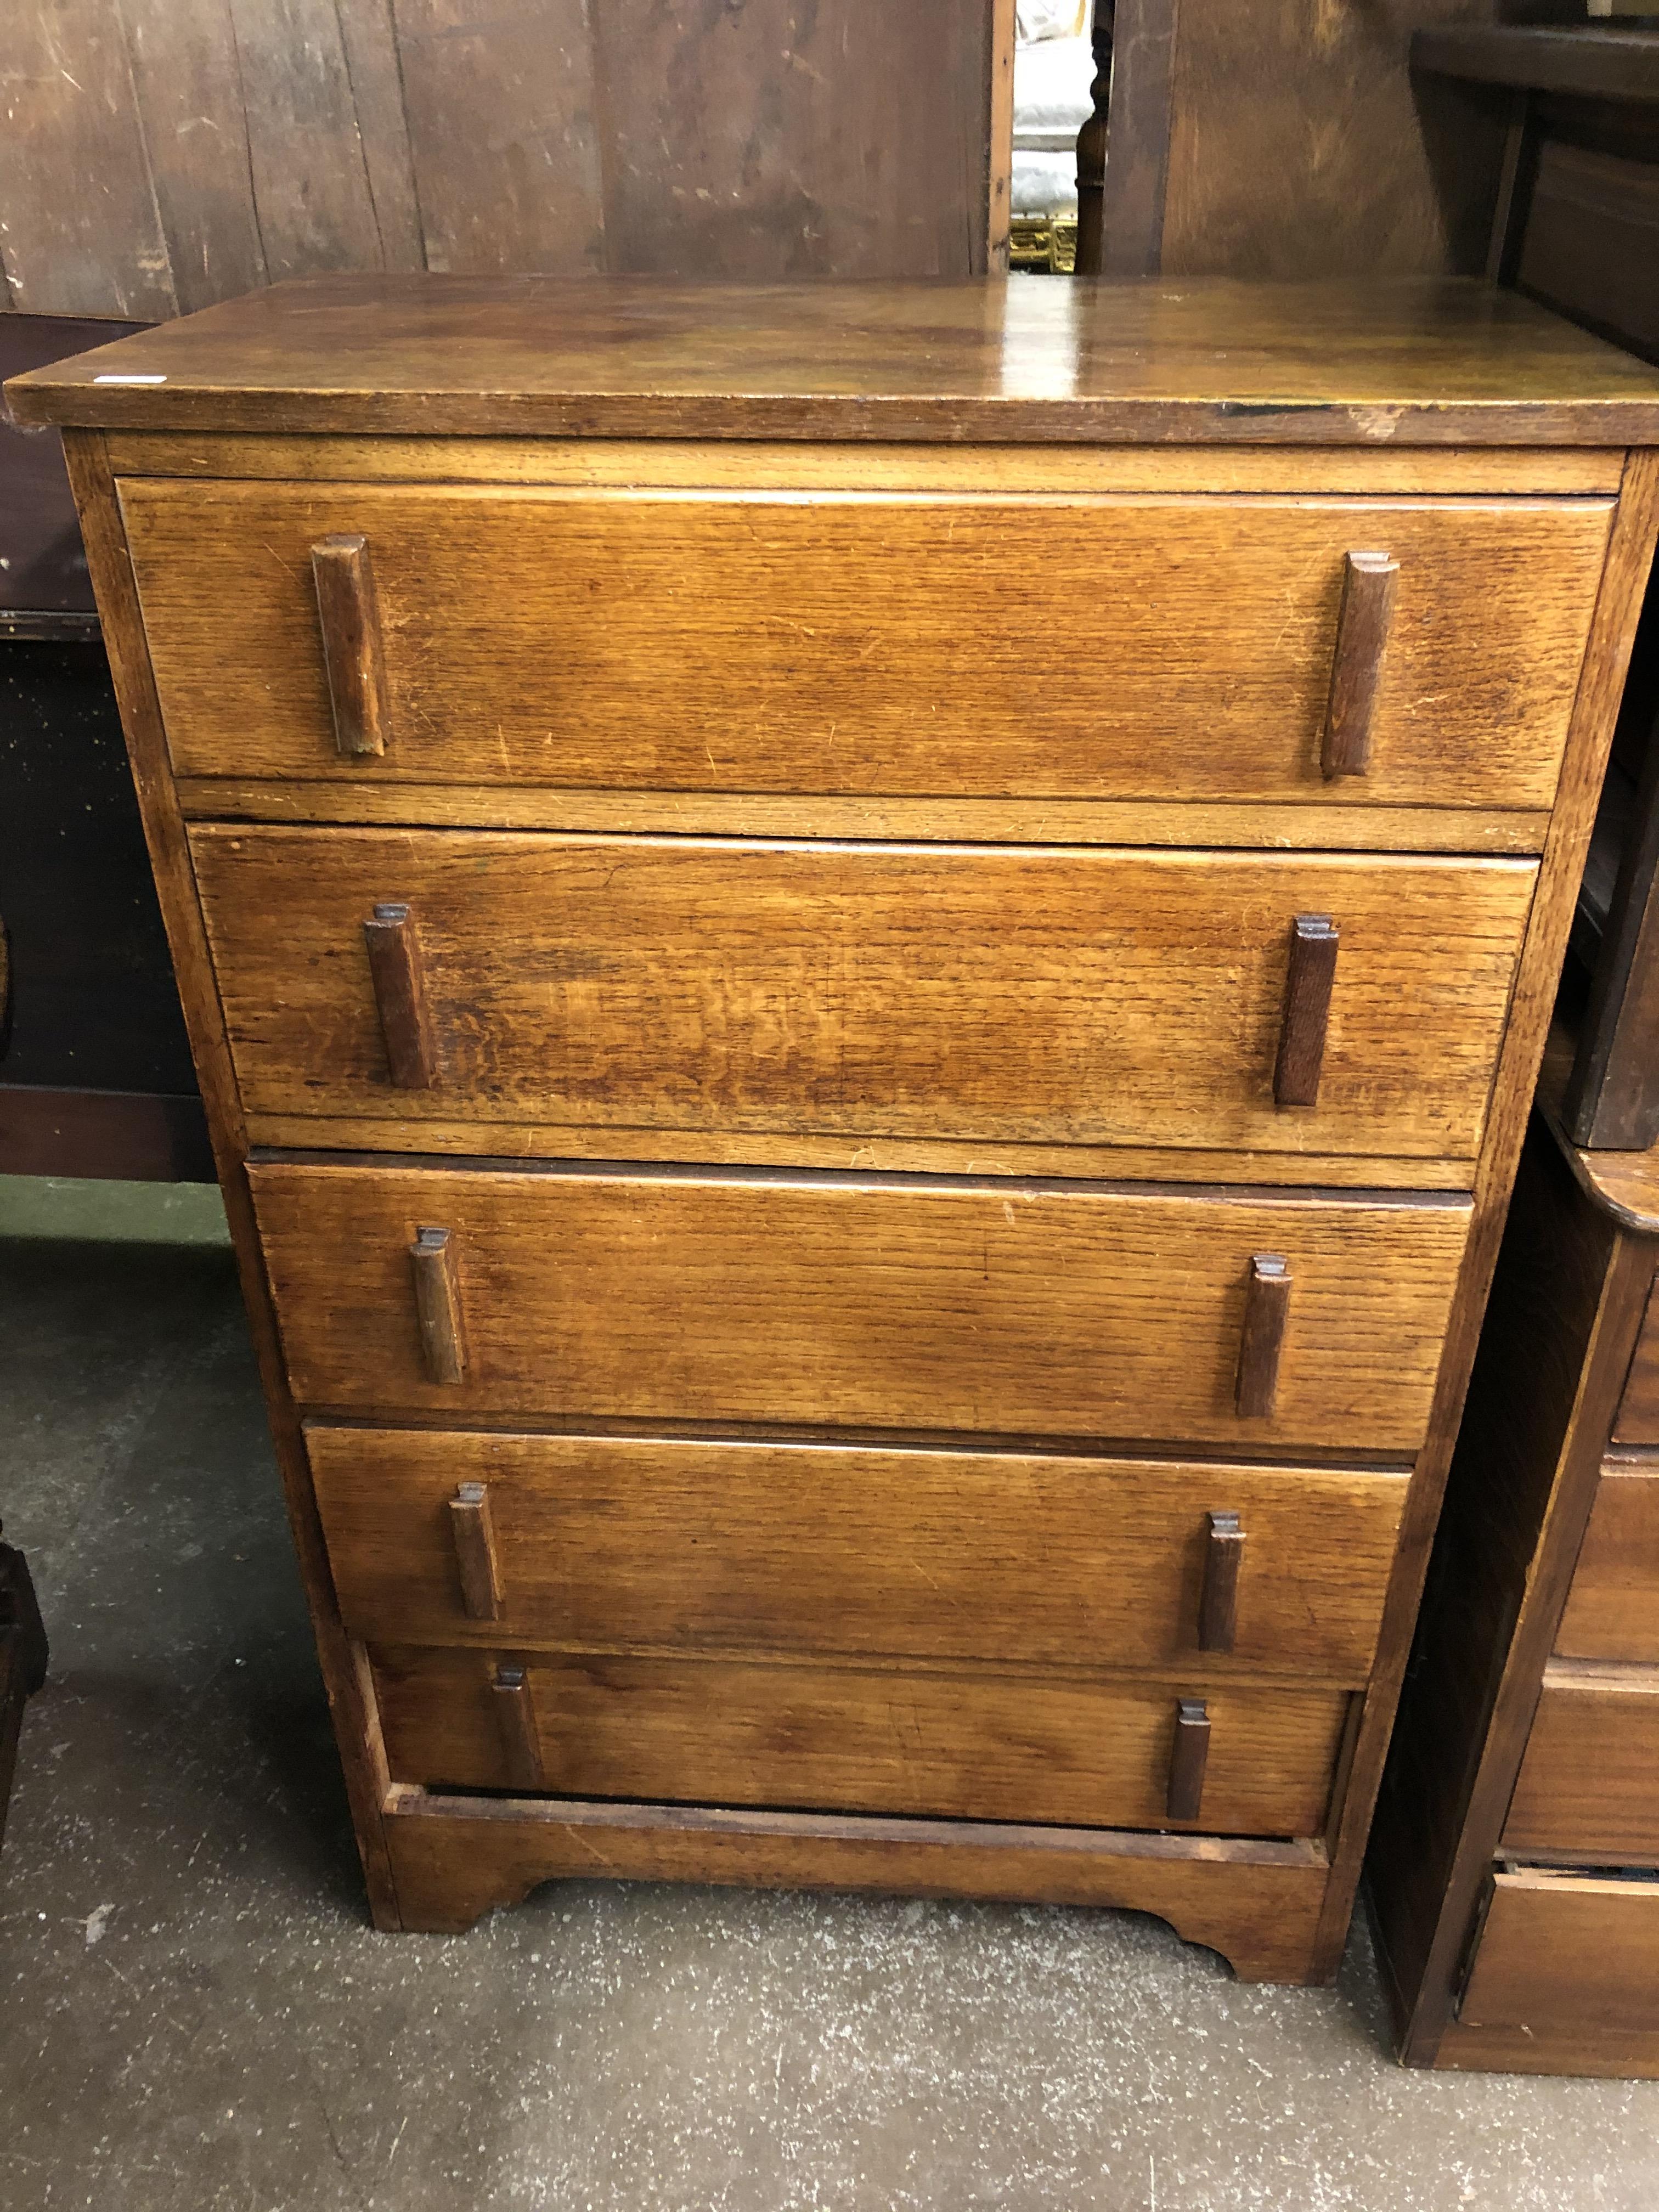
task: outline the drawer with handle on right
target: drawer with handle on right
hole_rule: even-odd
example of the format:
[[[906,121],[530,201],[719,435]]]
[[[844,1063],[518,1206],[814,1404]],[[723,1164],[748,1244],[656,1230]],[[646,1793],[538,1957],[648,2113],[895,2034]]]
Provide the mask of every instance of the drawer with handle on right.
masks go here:
[[[347,1631],[368,1643],[910,1656],[1097,1668],[1204,1661],[1220,1677],[1250,1669],[1362,1688],[1370,1674],[1407,1487],[1404,1474],[846,1445],[409,1430],[311,1424],[306,1439],[335,1586]]]
[[[1611,501],[884,495],[135,481],[122,483],[121,503],[175,773],[285,781],[301,816],[307,783],[523,785],[614,789],[1533,808],[1552,805],[1613,513]]]
[[[1088,1677],[964,1668],[497,1652],[369,1647],[391,1777],[396,1782],[525,1794],[848,1810],[967,1819],[1306,1838],[1323,1830],[1352,1701],[1349,1695],[1323,1687],[1127,1674]]]
[[[1322,1195],[710,1170],[510,1170],[255,1161],[249,1177],[295,1395],[308,1407],[571,1418],[1143,1439],[1406,1458],[1422,1443],[1471,1209],[1462,1199]]]
[[[197,825],[190,839],[243,1105],[252,1117],[336,1117],[362,1124],[362,1145],[377,1148],[377,1121],[409,1132],[439,1121],[468,1130],[468,1150],[488,1155],[495,1127],[534,1124],[697,1132],[1243,1150],[1272,1156],[1330,1154],[1377,1163],[1364,1180],[1410,1187],[1425,1159],[1462,1162],[1471,1182],[1537,871],[1522,860],[833,843]]]

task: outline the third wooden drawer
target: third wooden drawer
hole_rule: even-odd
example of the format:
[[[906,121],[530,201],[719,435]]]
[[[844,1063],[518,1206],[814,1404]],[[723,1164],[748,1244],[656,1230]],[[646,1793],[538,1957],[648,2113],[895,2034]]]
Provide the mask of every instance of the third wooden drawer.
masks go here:
[[[313,1408],[430,1408],[452,1419],[472,1413],[726,1425],[731,1422],[1201,1443],[1264,1450],[1303,1444],[1375,1457],[1409,1455],[1422,1443],[1470,1212],[1465,1200],[1300,1194],[681,1170],[602,1173],[255,1161],[249,1176],[295,1395]]]
[[[1458,1159],[1472,1176],[1536,872],[1532,862],[1495,860],[903,846],[199,825],[190,837],[242,1103],[253,1117],[345,1117],[376,1144],[375,1123],[400,1124],[405,1150],[427,1124],[467,1124],[469,1152],[489,1152],[497,1124],[1225,1149],[1375,1158],[1376,1182],[1411,1182],[1413,1160]]]
[[[1407,1486],[1404,1475],[1017,1454],[584,1436],[532,1436],[310,1425],[307,1439],[336,1590],[347,1630],[374,1644],[760,1651],[1142,1668],[1196,1659],[1361,1687],[1369,1677]]]

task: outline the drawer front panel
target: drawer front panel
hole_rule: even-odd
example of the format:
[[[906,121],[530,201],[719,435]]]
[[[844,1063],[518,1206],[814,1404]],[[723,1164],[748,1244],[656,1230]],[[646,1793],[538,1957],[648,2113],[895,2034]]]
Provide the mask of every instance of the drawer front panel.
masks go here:
[[[1550,806],[1612,514],[1611,501],[826,495],[127,482],[122,501],[173,760],[179,774],[691,790]],[[372,566],[380,668],[371,684],[381,753],[343,761],[336,750],[311,549],[333,536],[363,537]],[[1348,553],[1382,550],[1400,564],[1363,774],[1324,780],[1321,753]]]
[[[1527,2029],[1546,2044],[1553,2034],[1580,2033],[1589,2037],[1618,2033],[1659,2033],[1659,1884],[1522,1870],[1498,1875],[1457,2018],[1463,2027]]]
[[[895,1183],[708,1174],[518,1173],[262,1164],[250,1176],[295,1395],[313,1405],[722,1423],[737,1420],[882,1428],[1344,1447],[1372,1455],[1413,1451],[1421,1442],[1469,1211],[1466,1204],[1124,1193],[1074,1185]],[[1253,1317],[1247,1401],[1263,1410],[1240,1413],[1241,1340]],[[1259,1254],[1285,1261],[1289,1287],[1251,1265]]]
[[[1616,1858],[1634,1864],[1659,1862],[1659,1675],[1614,1673],[1575,1678],[1565,1669],[1553,1665],[1547,1672],[1503,1836],[1504,1848]]]
[[[551,1644],[624,1650],[726,1648],[1094,1666],[1192,1662],[1207,1633],[1206,1667],[1255,1666],[1359,1687],[1369,1676],[1407,1485],[1402,1476],[948,1452],[311,1427],[307,1438],[336,1589],[348,1631],[374,1644]],[[486,1562],[488,1599],[469,1577],[474,1553]]]
[[[497,1660],[486,1656],[392,1647],[371,1653],[392,1778],[431,1785],[735,1805],[763,1805],[1073,1825],[1208,1830],[1237,1835],[1307,1836],[1322,1829],[1349,1701],[1342,1692],[1117,1680],[1083,1681],[955,1671],[544,1655],[528,1660],[521,1690],[497,1690]],[[1171,1817],[1168,1797],[1181,1699],[1202,1701],[1209,1727],[1197,1819]]]
[[[1556,1653],[1568,1658],[1659,1665],[1659,1472],[1609,1461],[1602,1468],[1593,1508],[1556,1640]]]
[[[1659,1446],[1659,1291],[1651,1291],[1613,1433],[1614,1443]]]
[[[1104,1145],[1130,1144],[1474,1159],[1536,872],[1531,862],[826,845],[214,826],[191,836],[244,1108],[253,1114],[477,1121],[484,1153],[492,1121]],[[1338,940],[1315,1083],[1276,1103],[1297,916],[1329,915]],[[364,933],[377,908],[397,903],[419,960],[430,1055],[412,1072],[392,1057]]]

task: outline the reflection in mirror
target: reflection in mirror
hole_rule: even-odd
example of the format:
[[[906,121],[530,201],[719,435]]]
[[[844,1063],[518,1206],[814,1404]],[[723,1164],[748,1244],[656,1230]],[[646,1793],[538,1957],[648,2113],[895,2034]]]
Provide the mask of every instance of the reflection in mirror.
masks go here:
[[[1079,222],[1079,134],[1092,115],[1091,85],[1098,69],[1091,30],[1091,0],[1018,0],[1016,14],[1011,208],[1010,266],[1018,270],[1069,272],[1075,264]],[[1109,44],[1110,0],[1092,12],[1106,20]]]

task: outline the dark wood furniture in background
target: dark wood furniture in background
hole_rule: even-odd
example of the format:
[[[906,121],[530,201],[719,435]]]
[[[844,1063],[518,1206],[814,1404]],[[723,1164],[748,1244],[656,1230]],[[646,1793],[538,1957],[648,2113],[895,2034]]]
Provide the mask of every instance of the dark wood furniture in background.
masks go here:
[[[211,1181],[213,1164],[60,443],[56,435],[0,426],[0,1172]],[[12,313],[0,318],[0,368],[14,374],[133,331],[133,323]]]
[[[10,386],[27,416],[63,422],[379,1923],[453,1929],[550,1877],[602,1873],[1070,1899],[1156,1911],[1255,1978],[1321,1979],[1338,1959],[1659,512],[1659,378],[1517,298],[1469,285],[770,287],[372,277],[259,294]]]
[[[1407,2063],[1547,2072],[1659,2074],[1659,1457],[1650,1387],[1649,1299],[1659,1251],[1659,1163],[1642,1147],[1659,1134],[1659,957],[1651,912],[1659,817],[1659,586],[1649,588],[1578,905],[1555,1040],[1499,1261],[1374,1831],[1367,1871],[1380,1949]],[[1419,68],[1472,79],[1510,100],[1510,117],[1487,262],[1493,276],[1659,359],[1659,28],[1442,32],[1417,40]]]
[[[1639,27],[1444,32],[1419,38],[1413,53],[1419,70],[1501,88],[1511,109],[1487,263],[1490,273],[1651,361],[1659,361],[1659,24]],[[1577,1052],[1561,1106],[1573,1141],[1589,1147],[1644,1148],[1659,1139],[1659,583],[1654,586],[1639,636],[1574,932],[1574,955],[1590,980],[1590,1001],[1576,1025]]]
[[[1540,1106],[1516,1188],[1456,1454],[1368,1867],[1374,1917],[1406,2063],[1474,2069],[1659,2075],[1659,1156],[1575,1148],[1549,1107]],[[1563,1034],[1545,1097],[1558,1103],[1572,1042]]]
[[[1449,37],[1517,15],[1584,19],[1582,0],[1115,0],[1111,75],[1098,81],[1098,113],[1080,143],[1079,273],[1124,276],[1212,273],[1288,279],[1479,271],[1488,234],[1510,108],[1504,93],[1449,76],[1411,76],[1411,34],[1443,25]]]
[[[24,1555],[14,1547],[0,1542],[0,1841],[3,1844],[25,1702],[44,1686],[48,1664],[48,1644]]]

